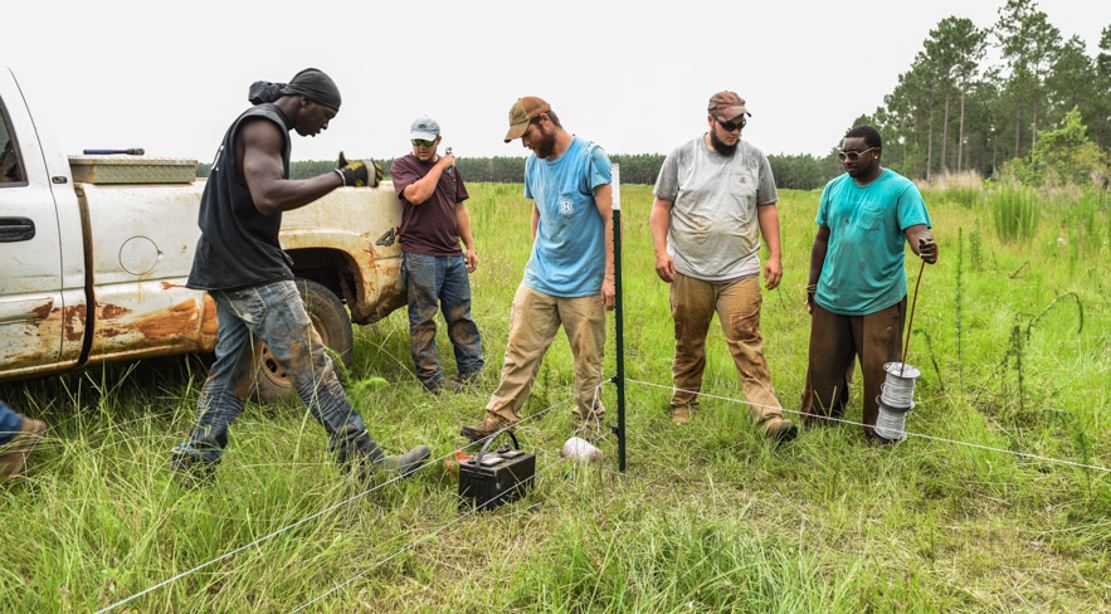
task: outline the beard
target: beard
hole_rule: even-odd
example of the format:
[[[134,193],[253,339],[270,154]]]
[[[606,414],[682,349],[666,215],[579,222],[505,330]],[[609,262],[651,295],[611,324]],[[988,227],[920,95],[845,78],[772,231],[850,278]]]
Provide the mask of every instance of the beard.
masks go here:
[[[535,140],[532,148],[535,154],[538,158],[545,159],[549,158],[554,152],[556,141],[554,133],[550,134],[542,134]]]
[[[734,153],[737,147],[737,142],[732,145],[727,145],[716,137],[715,133],[712,129],[709,133],[712,147],[718,153],[723,156],[731,157]]]

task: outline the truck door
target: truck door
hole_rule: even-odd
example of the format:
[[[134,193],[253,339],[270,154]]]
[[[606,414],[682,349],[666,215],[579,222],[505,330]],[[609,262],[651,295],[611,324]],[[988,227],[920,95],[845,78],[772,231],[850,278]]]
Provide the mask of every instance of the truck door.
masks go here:
[[[84,331],[85,307],[82,244],[79,219],[62,222],[52,187],[52,178],[32,120],[14,78],[8,70],[0,70],[0,144],[3,148],[0,182],[0,380],[71,365],[79,361]],[[59,187],[73,191],[67,177],[62,176]],[[74,208],[69,214],[78,218],[74,197],[70,197]],[[64,256],[78,260],[66,268]]]

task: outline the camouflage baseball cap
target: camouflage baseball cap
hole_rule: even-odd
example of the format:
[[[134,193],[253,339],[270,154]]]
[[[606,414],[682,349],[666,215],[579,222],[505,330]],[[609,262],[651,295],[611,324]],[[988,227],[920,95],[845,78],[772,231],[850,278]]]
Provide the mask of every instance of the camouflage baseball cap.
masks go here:
[[[523,136],[531,120],[546,112],[551,110],[550,105],[545,101],[537,97],[527,96],[517,100],[509,111],[509,122],[510,126],[505,138],[506,143]]]
[[[723,121],[731,121],[743,114],[751,116],[745,106],[745,100],[732,91],[723,91],[715,94],[709,99],[708,112],[716,119]]]

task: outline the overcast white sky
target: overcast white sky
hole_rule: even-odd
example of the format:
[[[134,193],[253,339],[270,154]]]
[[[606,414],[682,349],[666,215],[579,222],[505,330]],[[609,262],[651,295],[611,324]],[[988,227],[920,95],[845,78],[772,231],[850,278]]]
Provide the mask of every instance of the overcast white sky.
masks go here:
[[[632,2],[557,0],[549,2],[463,1],[324,2],[179,0],[174,2],[14,0],[6,7],[0,61],[15,70],[40,126],[69,155],[86,148],[144,147],[150,155],[210,160],[228,124],[247,106],[246,91],[253,80],[287,81],[300,69],[311,65],[331,74],[343,93],[344,105],[328,130],[314,139],[295,138],[293,159],[332,159],[341,148],[354,157],[388,158],[408,153],[408,125],[420,114],[431,114],[442,123],[445,143],[459,156],[525,155],[519,143],[503,144],[509,106],[520,96],[537,95],[549,101],[569,131],[598,142],[611,154],[663,153],[704,131],[706,102],[713,92],[730,88],[746,99],[753,116],[743,136],[770,154],[826,154],[858,115],[873,112],[911,63],[931,28],[947,16],[968,17],[979,27],[992,27],[1005,0],[930,0],[845,3],[815,0],[732,3],[695,0]],[[1111,24],[1111,2],[1104,0],[1042,0],[1037,4],[1066,39],[1077,34],[1095,55],[1101,29]]]

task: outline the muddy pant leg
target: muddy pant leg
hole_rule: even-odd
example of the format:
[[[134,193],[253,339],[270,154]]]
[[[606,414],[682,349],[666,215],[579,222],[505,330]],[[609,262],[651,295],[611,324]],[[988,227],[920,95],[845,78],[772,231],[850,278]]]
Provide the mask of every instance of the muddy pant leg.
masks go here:
[[[417,379],[427,387],[433,386],[443,378],[442,371],[438,361],[435,316],[439,308],[437,300],[443,279],[436,262],[437,257],[403,252],[403,270],[407,289],[411,352],[415,367]]]
[[[444,280],[440,290],[440,302],[449,337],[453,346],[459,379],[468,380],[480,374],[484,366],[482,346],[478,328],[471,315],[471,289],[464,257],[460,256],[441,257],[445,264]]]
[[[670,402],[671,407],[690,406],[696,408],[699,404],[697,392],[701,390],[702,378],[705,366],[705,340],[714,311],[714,293],[712,284],[676,273],[675,281],[671,285],[669,299],[674,325],[675,349],[672,371],[674,389]]]
[[[605,410],[601,403],[594,404],[602,378],[605,340],[605,309],[599,294],[595,296],[558,299],[559,318],[564,327],[574,359],[576,408],[572,411],[580,418],[585,419],[593,413],[597,420],[602,420]]]
[[[183,452],[209,463],[218,463],[228,442],[228,431],[231,424],[242,410],[252,381],[253,351],[254,340],[248,327],[240,318],[225,292],[215,291],[210,294],[216,304],[218,323],[216,350],[216,359],[209,372],[198,399],[196,421],[190,431],[188,442],[181,444],[178,449]]]
[[[809,424],[814,416],[830,416],[839,419],[843,414],[848,395],[846,372],[851,369],[857,352],[852,323],[854,318],[835,314],[824,309],[815,303],[812,313],[806,386],[802,401],[803,423]]]
[[[900,302],[886,309],[859,318],[859,324],[854,327],[854,335],[858,340],[864,391],[863,406],[864,433],[870,435],[878,417],[878,403],[876,399],[881,393],[881,387],[887,375],[883,368],[884,363],[900,360],[903,329],[906,305],[906,296]]]
[[[745,392],[751,418],[760,427],[771,425],[782,416],[781,406],[774,392],[764,351],[764,344],[759,330],[762,299],[758,276],[753,275],[728,284],[719,285],[716,306],[720,323]]]
[[[381,454],[367,432],[365,425],[348,400],[339,382],[321,339],[313,327],[293,281],[281,281],[240,291],[243,296],[238,306],[246,308],[258,300],[262,305],[261,312],[253,315],[249,323],[256,335],[267,342],[273,355],[284,367],[299,396],[315,419],[324,427],[330,438],[330,448],[340,462],[346,461],[349,455],[354,453],[352,445],[365,454]]]
[[[543,358],[558,331],[560,323],[555,297],[534,290],[522,284],[518,289],[514,298],[510,318],[510,331],[500,381],[487,406],[487,411],[512,422],[520,420],[519,411],[526,401]]]

